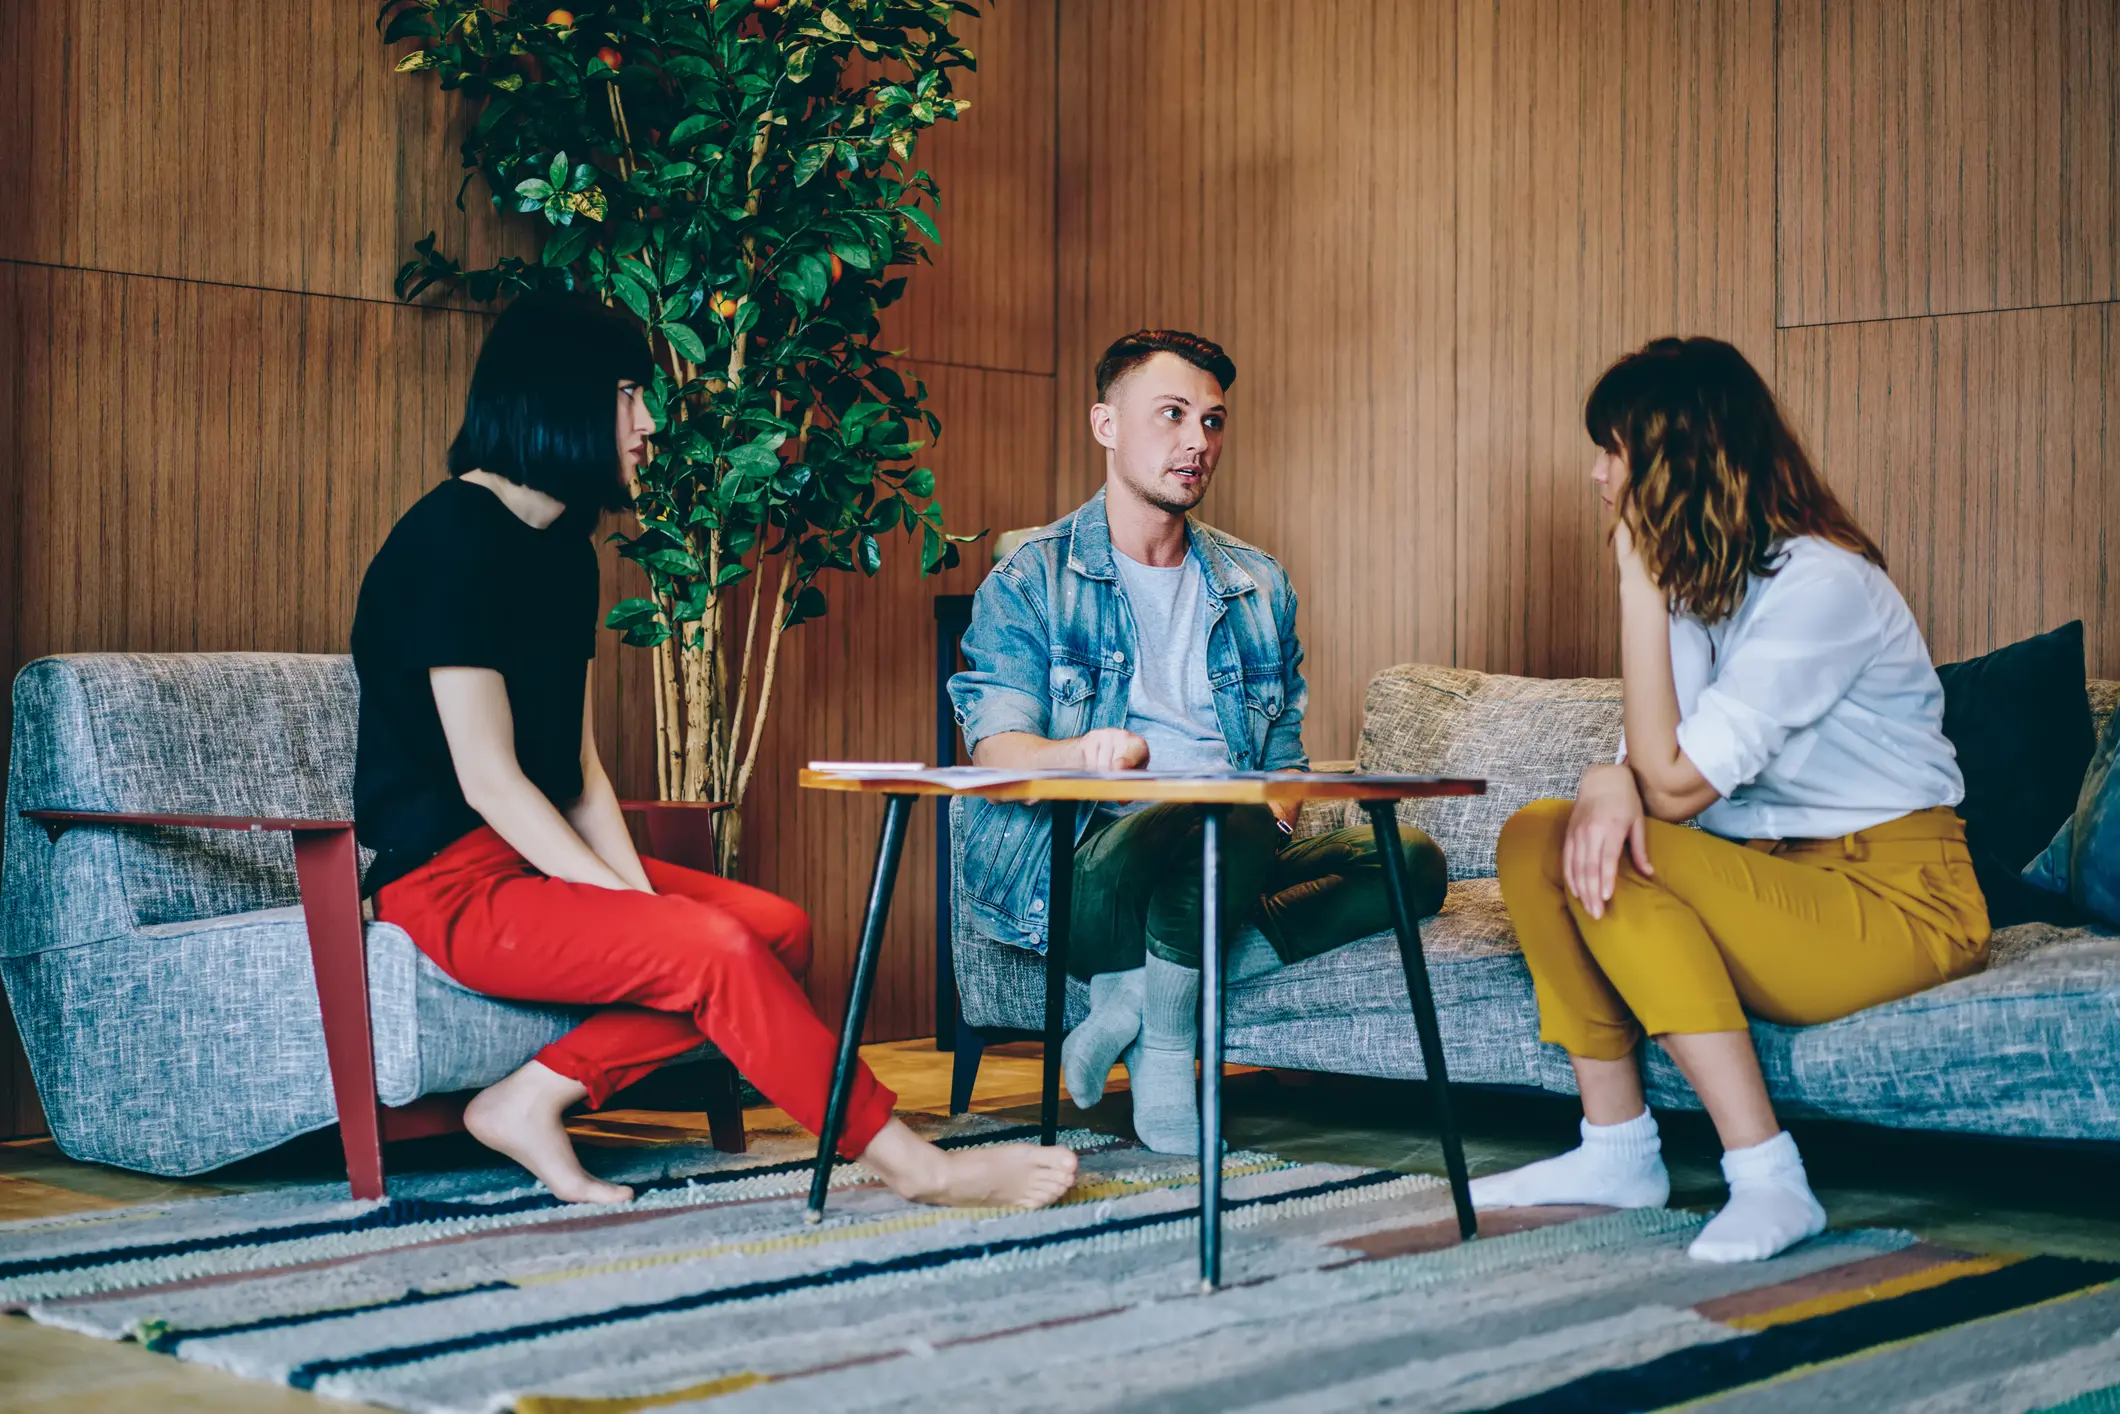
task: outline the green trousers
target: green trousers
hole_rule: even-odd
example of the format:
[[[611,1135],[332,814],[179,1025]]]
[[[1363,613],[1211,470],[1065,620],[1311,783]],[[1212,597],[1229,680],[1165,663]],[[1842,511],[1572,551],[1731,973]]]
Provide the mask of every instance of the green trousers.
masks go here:
[[[1147,953],[1196,969],[1201,957],[1201,806],[1160,805],[1097,822],[1077,847],[1067,970],[1079,978],[1143,967]],[[1370,826],[1348,828],[1301,840],[1285,836],[1266,807],[1233,807],[1225,814],[1220,846],[1228,912],[1226,933],[1256,923],[1283,963],[1292,964],[1393,926],[1381,863]],[[1406,865],[1408,897],[1417,917],[1440,909],[1447,886],[1447,867],[1440,849],[1423,831],[1401,826],[1399,832]]]

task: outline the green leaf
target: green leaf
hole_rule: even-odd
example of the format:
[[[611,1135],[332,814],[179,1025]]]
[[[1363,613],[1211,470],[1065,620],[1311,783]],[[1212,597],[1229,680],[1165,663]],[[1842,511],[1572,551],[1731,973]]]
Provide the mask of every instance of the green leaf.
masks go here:
[[[882,556],[879,543],[873,535],[864,533],[858,536],[856,558],[857,564],[865,575],[872,577],[880,570],[882,563]]]
[[[794,595],[792,603],[784,621],[785,627],[794,627],[808,620],[823,617],[827,611],[827,602],[823,591],[812,585],[805,585]]]
[[[387,46],[405,38],[418,37],[428,38],[437,37],[437,30],[421,8],[414,7],[400,11],[391,21],[383,33],[382,42]]]
[[[567,182],[567,190],[571,192],[580,192],[586,189],[596,181],[597,170],[592,164],[582,163],[574,166]]]
[[[695,364],[704,362],[707,356],[706,346],[700,336],[688,326],[675,321],[669,321],[657,326],[680,356]]]
[[[803,149],[794,162],[791,172],[792,179],[798,187],[807,185],[823,167],[831,154],[832,149],[830,143],[815,143]]]
[[[679,247],[666,254],[662,278],[665,288],[681,283],[692,268],[692,256],[685,248]]]
[[[907,494],[922,497],[932,496],[935,488],[935,475],[931,469],[923,467],[909,472],[902,483]]]
[[[848,267],[866,272],[873,268],[874,254],[867,243],[848,237],[836,237],[831,243],[831,251],[840,257]]]
[[[607,615],[605,622],[607,628],[624,630],[645,622],[657,619],[661,611],[656,602],[645,598],[629,598],[614,605]]]
[[[760,307],[757,301],[748,299],[742,302],[734,323],[734,335],[739,338],[748,334],[757,323],[760,316]]]
[[[571,265],[579,258],[591,239],[593,233],[587,226],[562,230],[546,242],[542,257],[542,264],[548,268],[559,268]]]
[[[653,551],[641,558],[641,562],[655,572],[670,578],[687,578],[701,574],[704,568],[698,559],[688,550],[680,548],[666,548]]]
[[[613,287],[615,292],[634,314],[645,323],[653,323],[650,294],[633,275],[627,273],[622,267],[614,274]]]
[[[927,236],[930,241],[938,246],[942,243],[939,232],[933,220],[926,211],[917,206],[904,206],[897,209],[909,224]]]
[[[829,265],[817,255],[805,253],[785,265],[776,277],[776,283],[793,297],[812,307],[822,303],[829,288]]]
[[[553,195],[554,189],[551,184],[541,179],[533,178],[518,183],[515,189],[518,195],[525,200],[541,204]]]
[[[922,529],[923,539],[921,565],[923,575],[932,573],[941,566],[950,549],[948,544],[932,525],[924,525]]]
[[[695,113],[679,122],[669,135],[668,146],[673,150],[681,150],[696,141],[714,126],[714,118],[711,114]]]
[[[752,573],[752,567],[742,562],[731,562],[723,566],[715,579],[713,586],[717,591],[744,578]]]
[[[551,187],[556,188],[563,187],[568,173],[568,167],[566,153],[562,151],[555,154],[550,164],[546,178]]]

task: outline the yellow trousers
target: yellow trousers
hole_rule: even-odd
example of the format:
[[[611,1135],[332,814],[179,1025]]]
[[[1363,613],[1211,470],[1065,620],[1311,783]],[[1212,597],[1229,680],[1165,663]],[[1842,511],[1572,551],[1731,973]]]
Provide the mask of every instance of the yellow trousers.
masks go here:
[[[1647,852],[1653,876],[1643,876],[1623,854],[1613,897],[1599,920],[1567,893],[1561,872],[1562,850],[1573,801],[1550,799],[1530,803],[1507,821],[1496,848],[1500,888],[1532,975],[1540,1009],[1542,1038],[1584,1058],[1619,1059],[1630,1053],[1642,1036],[1742,1030],[1749,1014],[1786,1025],[1818,1025],[1976,971],[1984,965],[1990,926],[1958,816],[1949,807],[1921,811],[1842,838],[1741,842],[1660,821],[1647,821]]]

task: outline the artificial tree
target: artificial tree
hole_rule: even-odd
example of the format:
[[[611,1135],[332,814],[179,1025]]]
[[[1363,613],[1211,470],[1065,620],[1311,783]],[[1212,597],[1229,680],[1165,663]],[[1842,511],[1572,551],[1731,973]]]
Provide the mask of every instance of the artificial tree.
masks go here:
[[[902,296],[909,267],[939,243],[937,182],[913,162],[919,134],[969,107],[951,96],[951,71],[975,64],[951,25],[976,7],[947,0],[616,0],[612,3],[495,8],[472,0],[383,0],[377,22],[386,42],[414,41],[398,70],[432,74],[475,107],[464,139],[465,187],[482,176],[496,209],[528,217],[544,232],[540,254],[467,270],[424,237],[396,279],[401,299],[455,287],[484,303],[549,286],[590,289],[641,320],[658,358],[649,404],[661,430],[636,488],[637,532],[614,537],[647,577],[649,594],[617,603],[607,624],[654,654],[657,785],[663,799],[743,801],[757,761],[784,632],[826,612],[826,571],[878,572],[889,532],[918,533],[923,575],[957,564],[959,536],[947,529],[932,471],[911,460],[940,427],[921,382],[903,377],[877,342],[879,312]],[[716,838],[724,872],[739,851],[740,816],[732,810]]]

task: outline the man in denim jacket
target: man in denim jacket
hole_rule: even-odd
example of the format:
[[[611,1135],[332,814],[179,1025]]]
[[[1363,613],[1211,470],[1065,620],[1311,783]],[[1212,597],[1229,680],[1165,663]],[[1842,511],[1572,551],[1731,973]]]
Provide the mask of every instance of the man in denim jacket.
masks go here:
[[[1306,769],[1300,728],[1307,700],[1291,585],[1273,557],[1191,518],[1219,463],[1234,365],[1219,345],[1183,331],[1141,331],[1116,341],[1098,363],[1091,429],[1106,458],[1106,487],[1074,513],[1031,536],[998,565],[979,590],[963,647],[969,667],[950,682],[956,716],[977,765],[1000,768],[1217,771]],[[1098,1102],[1113,1061],[1126,1057],[1138,1135],[1152,1150],[1195,1153],[1199,1122],[1193,1081],[1201,917],[1198,806],[1164,805],[1079,811],[1068,968],[1091,983],[1092,1012],[1062,1051],[1070,1093],[1083,1107]],[[1223,831],[1223,862],[1244,928],[1230,947],[1232,981],[1314,956],[1391,925],[1378,856],[1367,826],[1293,841],[1294,809],[1234,808]],[[984,935],[1042,951],[1046,934],[1050,807],[972,800],[965,821],[962,891]],[[1422,913],[1439,908],[1446,883],[1442,855],[1424,833],[1401,829],[1412,895]]]

